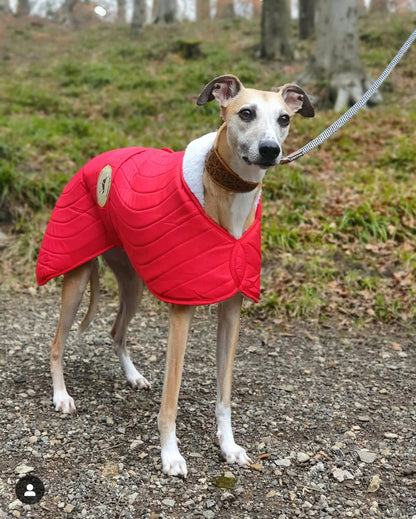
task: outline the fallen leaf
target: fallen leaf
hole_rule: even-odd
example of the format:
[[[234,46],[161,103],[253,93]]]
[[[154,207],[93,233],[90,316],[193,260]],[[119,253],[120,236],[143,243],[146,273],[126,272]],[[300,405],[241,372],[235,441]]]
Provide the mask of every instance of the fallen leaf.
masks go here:
[[[370,493],[373,493],[378,491],[380,487],[381,480],[379,475],[375,475],[372,479],[369,486],[367,491]]]
[[[400,344],[392,341],[391,344],[392,348],[394,351],[398,351],[401,352],[402,350],[402,348]]]

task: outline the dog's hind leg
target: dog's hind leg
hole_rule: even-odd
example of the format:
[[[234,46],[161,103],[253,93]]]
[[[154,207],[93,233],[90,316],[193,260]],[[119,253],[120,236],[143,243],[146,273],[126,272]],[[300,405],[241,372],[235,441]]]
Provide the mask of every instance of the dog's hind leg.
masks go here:
[[[103,255],[105,260],[114,273],[118,282],[119,294],[119,308],[111,333],[114,343],[114,348],[119,358],[127,379],[133,388],[146,388],[150,387],[150,383],[141,375],[134,365],[129,354],[126,343],[126,337],[128,325],[135,314],[143,293],[144,283],[134,270],[128,257],[124,250],[115,247]]]
[[[251,462],[244,448],[241,447],[235,443],[232,429],[231,416],[231,398],[232,376],[233,365],[238,338],[240,323],[240,315],[242,300],[242,293],[238,293],[231,298],[222,302],[218,306],[217,366],[217,394],[216,415],[218,428],[217,433],[222,454],[228,463],[237,463],[241,465],[245,465]]]
[[[57,411],[61,410],[65,413],[75,412],[75,406],[73,398],[67,392],[64,380],[63,369],[63,357],[66,342],[87,285],[92,276],[95,259],[78,267],[64,275],[62,290],[62,295],[60,315],[56,334],[51,347],[50,360],[51,371],[53,383],[53,402]]]

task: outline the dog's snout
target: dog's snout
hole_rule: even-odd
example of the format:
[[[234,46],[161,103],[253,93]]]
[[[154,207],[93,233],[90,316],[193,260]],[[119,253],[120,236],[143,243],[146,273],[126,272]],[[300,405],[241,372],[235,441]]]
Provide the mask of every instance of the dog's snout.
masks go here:
[[[266,142],[261,144],[259,148],[259,152],[262,158],[267,161],[272,161],[277,158],[281,151],[281,150],[277,143],[270,141],[271,142]]]

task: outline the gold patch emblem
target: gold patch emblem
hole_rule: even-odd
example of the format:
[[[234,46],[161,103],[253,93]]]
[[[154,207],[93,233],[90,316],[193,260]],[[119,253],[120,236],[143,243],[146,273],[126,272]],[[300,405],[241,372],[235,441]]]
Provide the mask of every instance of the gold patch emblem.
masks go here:
[[[110,165],[106,165],[102,170],[99,175],[97,183],[97,198],[98,204],[102,207],[104,207],[107,201],[109,193],[111,187],[112,175],[112,169]]]

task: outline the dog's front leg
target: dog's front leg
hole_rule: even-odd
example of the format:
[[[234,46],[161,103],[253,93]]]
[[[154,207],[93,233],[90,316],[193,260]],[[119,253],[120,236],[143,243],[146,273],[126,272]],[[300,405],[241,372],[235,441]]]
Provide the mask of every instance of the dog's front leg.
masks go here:
[[[181,381],[184,357],[188,333],[192,319],[194,307],[181,305],[172,305],[170,309],[168,341],[167,352],[165,377],[160,411],[158,421],[159,430],[161,438],[161,453],[163,470],[167,475],[181,476],[186,477],[187,473],[187,468],[185,460],[181,455],[178,448],[176,434],[176,428],[175,424],[177,412],[178,399]]]
[[[228,463],[237,463],[241,465],[245,465],[251,462],[244,448],[241,447],[235,443],[232,429],[231,418],[231,398],[232,376],[233,365],[238,338],[240,325],[240,316],[242,301],[242,294],[238,292],[235,296],[219,304],[218,309],[217,361],[217,396],[216,415],[218,428],[217,433],[222,454]]]

